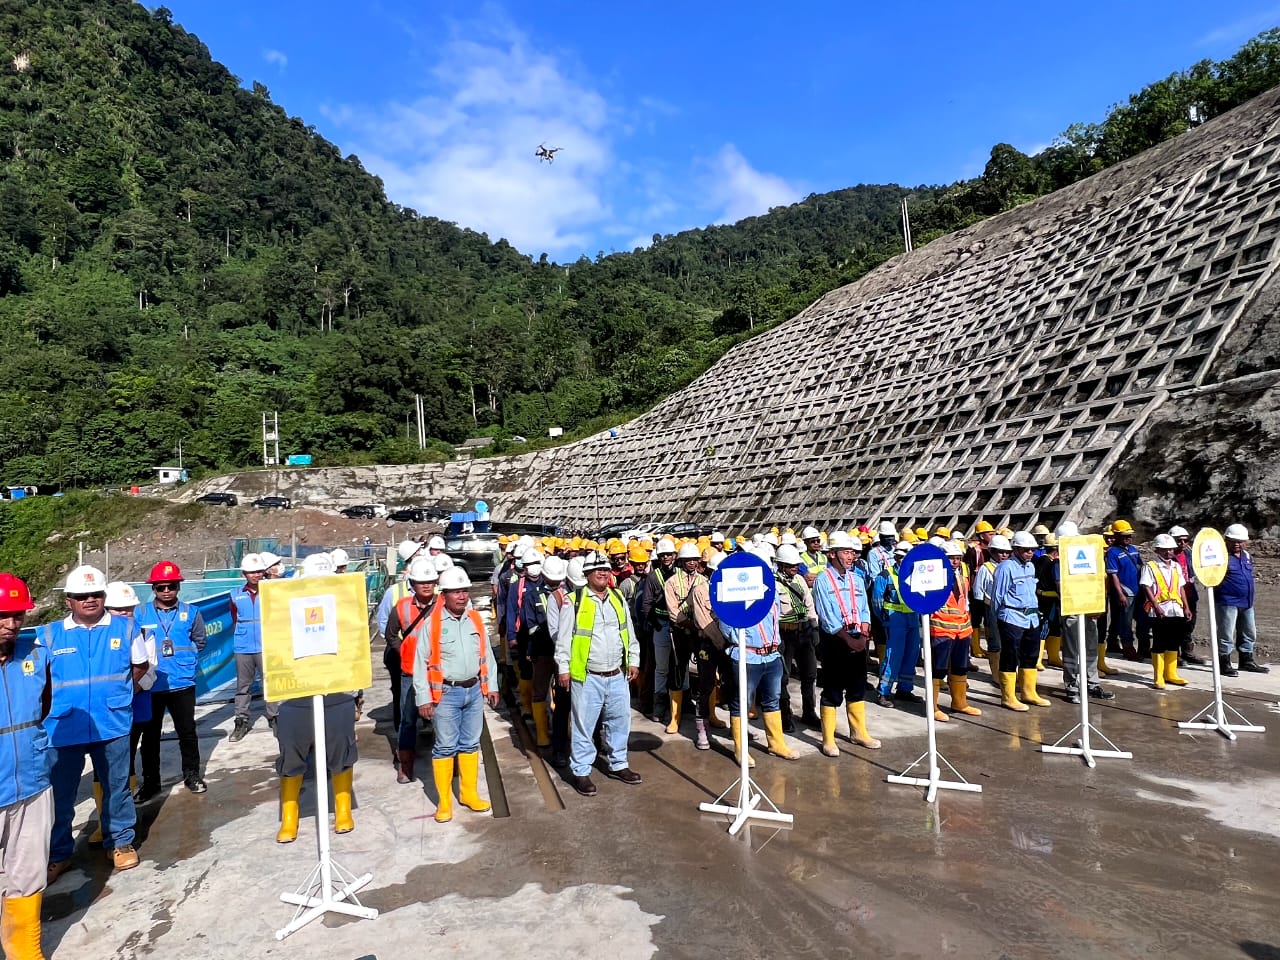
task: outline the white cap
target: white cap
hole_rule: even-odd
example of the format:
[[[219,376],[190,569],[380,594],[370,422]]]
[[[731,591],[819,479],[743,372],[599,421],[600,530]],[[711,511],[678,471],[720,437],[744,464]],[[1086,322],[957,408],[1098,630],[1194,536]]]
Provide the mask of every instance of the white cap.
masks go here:
[[[1059,538],[1070,536],[1078,536],[1079,532],[1078,525],[1074,522],[1065,520],[1060,522],[1056,530],[1056,536]]]
[[[1173,537],[1169,534],[1158,534],[1153,542],[1156,549],[1176,549],[1177,545]]]
[[[268,551],[263,551],[260,555],[264,570],[268,570],[282,562],[282,558]]]
[[[438,572],[453,568],[455,564],[453,560],[448,554],[442,553],[428,558],[433,564]]]
[[[777,551],[776,558],[777,562],[781,564],[799,565],[801,561],[799,552],[795,545],[785,543],[780,545]]]
[[[990,549],[1011,552],[1012,548],[1009,539],[1002,535],[997,534],[991,538],[988,544]]]
[[[859,549],[860,545],[856,547],[853,538],[843,531],[836,531],[828,537],[827,544],[825,549],[829,552],[841,549]]]
[[[466,572],[458,567],[451,567],[440,574],[438,585],[438,589],[442,591],[470,588],[472,584]]]
[[[812,539],[821,537],[821,532],[812,525],[804,527],[800,535],[801,539],[805,541]]]
[[[243,556],[240,566],[241,573],[258,572],[262,572],[266,569],[264,566],[260,555],[256,553],[248,553]]]
[[[95,567],[88,565],[83,565],[72,570],[68,575],[65,585],[65,593],[78,594],[105,592],[107,585],[107,580],[102,571]]]
[[[412,582],[436,582],[439,578],[439,572],[432,558],[424,556],[414,558],[409,565],[407,573],[407,579]]]
[[[701,552],[695,543],[686,543],[681,546],[677,554],[677,559],[681,561],[689,559],[701,560]]]
[[[419,542],[414,540],[404,540],[399,543],[397,547],[397,553],[401,561],[406,562],[422,549],[423,545]]]
[[[674,541],[664,537],[657,545],[654,555],[671,554],[676,553],[676,547]]]
[[[1190,535],[1186,529],[1180,526],[1174,526],[1169,531],[1169,535],[1172,537],[1189,537]]]
[[[568,563],[567,578],[570,584],[576,588],[585,586],[587,582],[583,568],[583,558],[580,556],[570,559]]]
[[[896,543],[894,550],[895,554],[907,554],[912,548],[912,544],[905,540],[901,540]]]
[[[878,535],[882,537],[887,536],[896,537],[898,533],[892,521],[882,520],[878,527]]]
[[[1248,531],[1244,525],[1237,523],[1227,527],[1224,533],[1226,539],[1244,542],[1249,540],[1249,536]]]
[[[335,571],[331,556],[325,552],[307,555],[302,561],[301,577],[312,577],[332,575]]]
[[[429,540],[427,544],[427,549],[437,549],[442,551],[446,549],[446,544],[444,538],[438,535],[434,535]]]
[[[1012,546],[1016,548],[1037,548],[1039,544],[1035,536],[1028,531],[1019,531],[1013,534],[1012,542]]]
[[[342,548],[336,548],[329,553],[335,568],[345,566],[349,564],[350,560],[348,553]]]
[[[964,551],[960,543],[953,539],[945,541],[942,545],[942,549],[947,557],[959,557],[963,556]]]
[[[137,606],[140,602],[135,590],[130,584],[120,581],[116,581],[107,584],[106,591],[105,606],[109,608],[121,608]]]
[[[542,570],[545,579],[549,581],[558,582],[562,581],[566,578],[568,571],[568,563],[563,558],[556,556],[551,556],[546,558]]]

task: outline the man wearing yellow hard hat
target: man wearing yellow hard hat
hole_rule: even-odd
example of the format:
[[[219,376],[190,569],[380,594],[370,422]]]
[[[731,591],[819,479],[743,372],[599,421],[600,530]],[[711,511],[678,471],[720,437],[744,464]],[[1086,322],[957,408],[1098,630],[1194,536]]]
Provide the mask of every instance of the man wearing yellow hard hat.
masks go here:
[[[1113,636],[1119,640],[1127,660],[1144,660],[1150,656],[1150,629],[1145,612],[1136,601],[1140,593],[1140,578],[1143,562],[1139,549],[1133,545],[1134,529],[1128,521],[1120,519],[1111,524],[1114,542],[1106,551],[1105,562],[1108,586],[1108,605],[1109,609],[1108,640]],[[1134,645],[1135,620],[1137,625],[1138,647]]]

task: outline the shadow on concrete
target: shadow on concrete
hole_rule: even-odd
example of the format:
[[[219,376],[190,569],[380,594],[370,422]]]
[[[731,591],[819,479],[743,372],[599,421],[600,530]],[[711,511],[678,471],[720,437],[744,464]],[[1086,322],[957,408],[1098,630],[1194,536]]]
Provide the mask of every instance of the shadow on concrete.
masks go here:
[[[1245,955],[1253,960],[1280,960],[1280,947],[1273,945],[1250,941],[1244,941],[1239,944],[1241,950]]]

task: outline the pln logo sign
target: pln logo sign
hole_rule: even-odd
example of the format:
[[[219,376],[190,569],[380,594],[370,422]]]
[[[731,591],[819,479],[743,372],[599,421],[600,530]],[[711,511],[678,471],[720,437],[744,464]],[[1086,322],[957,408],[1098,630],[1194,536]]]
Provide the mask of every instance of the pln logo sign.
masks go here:
[[[336,655],[338,651],[338,622],[335,598],[330,595],[290,598],[290,617],[294,658],[299,660],[307,657],[323,655]]]
[[[305,608],[304,619],[305,626],[308,628],[323,628],[325,623],[324,610],[323,606],[314,606]]]

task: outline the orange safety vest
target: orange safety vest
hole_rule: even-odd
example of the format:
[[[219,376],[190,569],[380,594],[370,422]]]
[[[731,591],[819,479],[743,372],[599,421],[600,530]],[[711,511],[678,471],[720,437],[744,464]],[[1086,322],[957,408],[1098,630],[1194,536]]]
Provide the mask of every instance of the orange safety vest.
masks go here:
[[[972,628],[969,607],[969,580],[962,564],[960,569],[956,570],[954,588],[943,607],[930,616],[931,635],[950,640],[968,639],[972,632]]]
[[[413,633],[405,633],[417,618],[420,609],[416,604],[414,596],[410,595],[397,602],[396,609],[402,633],[402,639],[400,649],[401,669],[403,674],[411,676],[414,664],[414,658],[418,636],[421,626],[430,616],[422,618]],[[433,601],[434,606],[439,606],[441,601],[437,596]]]
[[[442,631],[443,603],[439,603],[427,619],[429,634],[429,651],[427,673],[433,703],[439,703],[442,696],[444,681],[442,666],[441,641]],[[477,611],[469,609],[466,613],[475,628],[479,638],[479,680],[482,696],[488,696],[490,692],[488,677],[487,639],[483,620]]]

